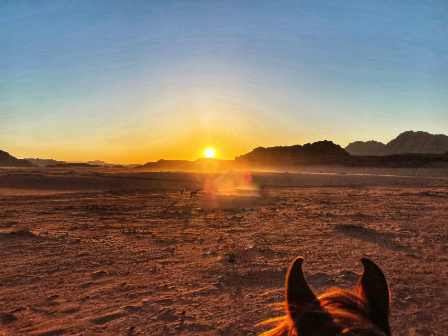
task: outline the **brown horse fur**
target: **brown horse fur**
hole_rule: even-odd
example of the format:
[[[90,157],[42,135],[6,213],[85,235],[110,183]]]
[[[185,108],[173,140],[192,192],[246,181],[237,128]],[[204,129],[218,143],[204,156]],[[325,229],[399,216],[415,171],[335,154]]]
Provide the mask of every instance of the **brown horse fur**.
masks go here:
[[[389,290],[386,279],[380,268],[373,262],[365,257],[361,259],[364,269],[355,292],[351,292],[340,289],[333,289],[317,298],[306,282],[302,269],[303,258],[299,257],[291,264],[286,278],[285,295],[286,299],[284,305],[287,315],[265,321],[259,324],[277,323],[276,327],[259,336],[390,336],[389,317]]]

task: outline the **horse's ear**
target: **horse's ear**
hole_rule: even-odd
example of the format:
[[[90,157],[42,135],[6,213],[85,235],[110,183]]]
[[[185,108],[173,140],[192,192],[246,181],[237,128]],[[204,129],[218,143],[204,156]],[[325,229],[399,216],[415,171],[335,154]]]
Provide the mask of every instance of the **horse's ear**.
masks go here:
[[[368,305],[372,321],[387,335],[390,336],[389,315],[389,308],[390,294],[386,278],[380,268],[372,261],[366,258],[362,258],[361,261],[364,267],[363,272],[358,282],[357,295],[364,299]]]
[[[290,315],[295,315],[295,313],[301,310],[305,307],[311,304],[319,303],[316,296],[308,285],[304,276],[302,269],[303,257],[297,257],[293,262],[290,267],[286,279],[286,302],[288,311]]]
[[[299,257],[294,260],[289,269],[286,279],[286,307],[288,315],[293,322],[298,334],[302,336],[317,335],[316,331],[323,327],[324,328],[328,328],[332,322],[332,318],[322,307],[319,300],[308,285],[304,276],[302,269],[303,257]]]

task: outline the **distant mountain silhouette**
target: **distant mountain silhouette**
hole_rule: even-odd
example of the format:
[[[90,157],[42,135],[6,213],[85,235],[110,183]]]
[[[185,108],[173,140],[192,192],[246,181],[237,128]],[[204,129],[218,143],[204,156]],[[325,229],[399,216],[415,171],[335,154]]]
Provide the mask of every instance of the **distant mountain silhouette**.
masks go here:
[[[71,163],[65,163],[52,165],[48,165],[45,167],[50,168],[86,168],[99,167],[103,167],[99,165],[94,165],[86,163],[81,163],[73,162]]]
[[[99,160],[94,160],[85,162],[87,164],[93,166],[99,166],[115,168],[133,168],[137,166],[141,166],[138,164],[134,164],[124,165],[116,163],[106,163],[105,161]],[[79,163],[81,163],[80,161]]]
[[[410,131],[402,133],[396,138],[391,141],[387,144],[382,152],[382,155],[402,154],[409,153],[434,154],[442,154],[448,151],[448,136],[441,134],[434,135],[429,133],[420,131],[416,132]]]
[[[86,163],[89,165],[96,166],[100,166],[112,168],[133,168],[141,165],[139,164],[130,164],[126,165],[115,163],[107,163],[104,161],[99,160],[95,160],[93,161],[87,161]]]
[[[417,132],[409,131],[401,134],[395,139],[385,145],[379,142],[373,141],[364,142],[360,141],[349,144],[345,150],[338,145],[326,140],[303,145],[268,147],[258,147],[247,153],[237,157],[233,160],[222,160],[214,158],[201,158],[194,161],[184,160],[166,160],[162,159],[155,162],[149,162],[143,165],[119,165],[109,164],[99,160],[93,161],[60,163],[55,160],[31,159],[39,165],[45,165],[51,168],[87,168],[96,167],[121,168],[131,168],[160,171],[223,172],[237,170],[281,170],[303,166],[318,165],[364,167],[388,167],[413,168],[426,167],[443,168],[448,167],[448,135],[433,135],[426,132]],[[38,167],[31,162],[26,160],[20,160],[0,150],[0,167]],[[54,162],[59,163],[47,165]]]
[[[436,135],[420,131],[415,132],[410,131],[402,133],[385,145],[379,142],[373,141],[364,142],[360,141],[351,143],[344,149],[352,155],[361,155],[365,156],[376,155],[415,154],[442,154],[448,151],[448,136],[441,134],[436,134]]]
[[[350,155],[357,155],[366,156],[377,155],[381,155],[382,150],[384,149],[386,145],[380,142],[375,141],[371,140],[366,142],[360,141],[353,142],[348,145],[345,149]]]
[[[89,161],[85,162],[89,165],[98,166],[110,167],[116,165],[115,163],[113,164],[106,163],[105,161],[99,160],[91,160],[93,161]]]
[[[339,146],[330,141],[325,140],[310,144],[279,147],[259,147],[246,154],[236,157],[235,162],[240,164],[257,165],[280,165],[285,166],[315,164],[328,164],[341,163],[349,158],[351,155]]]
[[[213,158],[200,158],[194,161],[184,160],[166,160],[162,159],[155,162],[149,162],[143,165],[135,167],[135,169],[142,169],[156,171],[160,171],[164,170],[171,171],[229,171],[234,169],[234,160],[224,160]]]
[[[35,165],[39,166],[40,167],[44,167],[50,165],[60,164],[64,164],[67,162],[63,161],[60,161],[52,159],[48,159],[32,158],[26,158],[26,160],[27,160]]]
[[[29,161],[24,159],[16,159],[18,158],[12,156],[8,153],[4,151],[0,150],[0,167],[37,167],[37,165],[35,165]]]
[[[82,166],[89,165],[95,167],[101,166],[105,167],[118,168],[133,168],[137,166],[141,166],[138,164],[134,164],[124,165],[113,163],[114,164],[108,163],[104,162],[106,161],[97,160],[84,162],[80,161],[60,161],[52,159],[29,158],[25,159],[36,165],[40,167],[53,166],[57,165],[72,164],[78,164],[82,163],[84,165]],[[80,167],[79,164],[78,167]]]
[[[339,146],[330,141],[321,141],[311,144],[307,144],[302,146],[298,145],[286,147],[273,147],[267,148],[259,147],[248,153],[235,158],[236,169],[246,168],[255,169],[285,169],[308,165],[317,165],[363,167],[415,168],[426,167],[441,168],[448,167],[448,154],[401,154],[378,156],[367,155],[361,156],[352,156]]]
[[[128,165],[124,165],[125,167],[130,168],[134,168],[140,166],[140,164],[126,164]]]
[[[350,155],[344,149],[330,141],[325,140],[311,144],[267,148],[259,147],[246,154],[236,157],[235,160],[224,160],[205,158],[201,158],[194,161],[182,160],[160,160],[156,162],[149,162],[135,168],[157,171],[163,170],[194,171],[223,171],[240,170],[264,167],[270,167],[274,168],[316,164],[340,164],[347,163],[350,159]]]

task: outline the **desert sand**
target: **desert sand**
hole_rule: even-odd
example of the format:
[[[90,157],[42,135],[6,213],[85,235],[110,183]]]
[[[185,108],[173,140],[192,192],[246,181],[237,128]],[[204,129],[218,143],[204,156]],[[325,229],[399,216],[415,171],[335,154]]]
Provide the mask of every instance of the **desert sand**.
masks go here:
[[[283,314],[269,304],[283,301],[284,282],[287,269],[294,258],[301,255],[305,258],[304,271],[310,285],[318,295],[333,287],[354,289],[362,269],[359,259],[365,256],[376,262],[386,275],[391,291],[391,326],[393,335],[447,335],[448,328],[448,171],[441,169],[359,169],[315,167],[287,173],[230,172],[225,174],[208,174],[172,172],[132,172],[96,168],[71,170],[36,168],[0,169],[0,335],[257,335],[269,327],[256,325],[266,319]],[[189,191],[198,190],[198,197],[190,199]]]

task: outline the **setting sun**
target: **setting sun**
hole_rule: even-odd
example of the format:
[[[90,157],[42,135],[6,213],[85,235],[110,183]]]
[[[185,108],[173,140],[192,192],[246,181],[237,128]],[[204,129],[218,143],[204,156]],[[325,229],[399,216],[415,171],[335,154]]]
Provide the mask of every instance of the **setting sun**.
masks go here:
[[[213,158],[215,155],[215,150],[211,148],[207,148],[209,149],[206,149],[204,153],[207,158]]]

